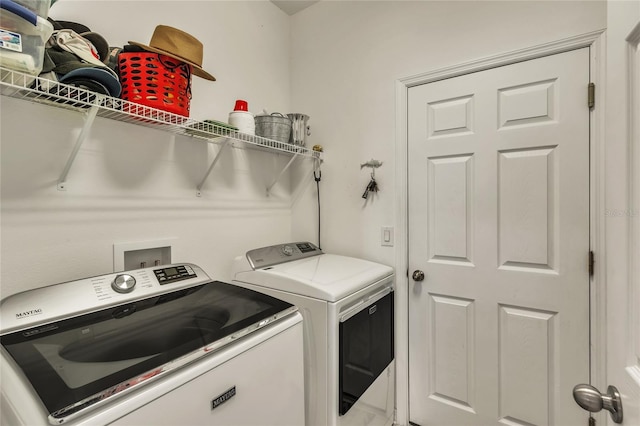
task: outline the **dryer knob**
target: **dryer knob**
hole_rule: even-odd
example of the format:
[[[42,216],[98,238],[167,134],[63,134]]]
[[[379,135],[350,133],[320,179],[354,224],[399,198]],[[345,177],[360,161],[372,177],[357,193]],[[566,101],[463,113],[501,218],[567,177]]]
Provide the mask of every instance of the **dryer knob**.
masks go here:
[[[113,282],[111,286],[116,292],[121,293],[127,293],[132,291],[136,285],[136,281],[134,277],[130,275],[126,274],[120,274],[122,275],[117,275]]]
[[[282,252],[287,256],[292,256],[294,252],[293,248],[291,246],[287,245],[286,245],[282,247]]]

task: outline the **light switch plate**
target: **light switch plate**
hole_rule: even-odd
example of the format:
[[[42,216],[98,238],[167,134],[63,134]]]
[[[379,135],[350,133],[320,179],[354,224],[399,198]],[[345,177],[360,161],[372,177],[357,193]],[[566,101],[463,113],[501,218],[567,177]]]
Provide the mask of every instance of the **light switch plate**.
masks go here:
[[[392,227],[382,227],[381,230],[381,245],[384,246],[394,246],[394,228]]]

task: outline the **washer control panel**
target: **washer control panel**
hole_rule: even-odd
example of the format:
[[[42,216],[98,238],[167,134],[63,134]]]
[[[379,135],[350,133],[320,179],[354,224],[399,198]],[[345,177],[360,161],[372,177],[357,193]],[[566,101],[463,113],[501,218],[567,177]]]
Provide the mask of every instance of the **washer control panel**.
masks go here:
[[[17,330],[24,329],[107,308],[118,306],[126,307],[139,300],[159,296],[171,291],[189,288],[210,283],[211,279],[202,268],[193,263],[167,265],[123,271],[45,286],[14,294],[0,300],[0,336]],[[126,308],[121,312],[124,316],[127,312]]]
[[[197,275],[189,265],[178,265],[160,269],[156,269],[153,271],[159,283],[162,285],[178,281],[196,277]]]
[[[277,264],[301,259],[322,254],[322,250],[310,242],[294,242],[255,249],[247,252],[246,256],[251,266],[254,270],[273,266]]]

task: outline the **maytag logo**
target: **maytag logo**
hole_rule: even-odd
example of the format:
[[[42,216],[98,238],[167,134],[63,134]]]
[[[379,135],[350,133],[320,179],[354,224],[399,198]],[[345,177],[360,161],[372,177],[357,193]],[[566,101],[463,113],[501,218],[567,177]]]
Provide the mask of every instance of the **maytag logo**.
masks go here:
[[[213,400],[212,399],[211,406],[211,410],[215,409],[236,395],[236,387],[234,386],[228,390]]]
[[[15,314],[17,320],[18,319],[22,319],[33,316],[42,314],[42,309],[39,308],[28,311],[20,312]]]

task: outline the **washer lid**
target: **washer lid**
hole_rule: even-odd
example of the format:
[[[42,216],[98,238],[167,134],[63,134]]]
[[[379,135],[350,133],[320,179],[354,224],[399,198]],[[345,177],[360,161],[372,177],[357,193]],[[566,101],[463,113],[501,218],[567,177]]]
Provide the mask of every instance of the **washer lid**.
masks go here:
[[[156,292],[151,296],[79,315],[70,310],[67,318],[2,335],[1,345],[24,375],[48,412],[50,424],[74,423],[74,419],[113,400],[128,392],[153,382],[237,342],[273,323],[295,313],[298,309],[289,303],[253,290],[218,281],[208,281],[185,287],[166,285],[160,293]],[[74,283],[91,287],[91,279],[59,284],[54,288],[63,293],[66,285],[75,288]],[[38,299],[38,289],[15,295],[14,300]],[[40,315],[48,313],[45,307]],[[133,274],[144,270],[128,271]],[[48,289],[44,294],[52,294]]]
[[[339,300],[371,284],[393,275],[393,267],[357,258],[330,254],[322,254],[316,256],[284,263],[258,270],[237,270],[234,279],[243,282],[332,302]],[[238,262],[243,260],[238,258]]]

